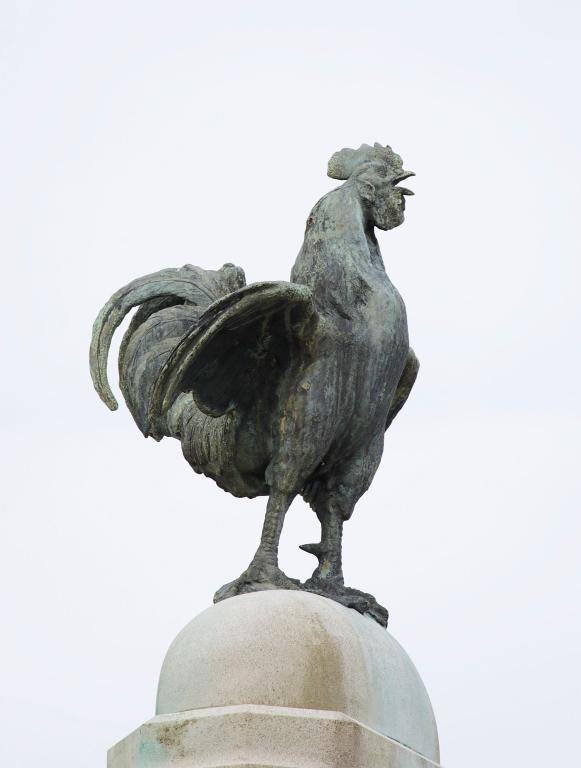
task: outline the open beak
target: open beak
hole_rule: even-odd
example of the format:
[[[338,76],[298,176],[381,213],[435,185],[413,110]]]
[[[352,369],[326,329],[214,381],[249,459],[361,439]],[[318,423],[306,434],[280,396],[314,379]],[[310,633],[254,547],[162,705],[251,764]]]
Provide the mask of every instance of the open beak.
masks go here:
[[[404,171],[393,179],[392,183],[395,188],[401,181],[403,181],[408,178],[417,175],[413,172]],[[413,196],[415,193],[411,190],[407,188],[401,187],[397,187],[403,195]]]

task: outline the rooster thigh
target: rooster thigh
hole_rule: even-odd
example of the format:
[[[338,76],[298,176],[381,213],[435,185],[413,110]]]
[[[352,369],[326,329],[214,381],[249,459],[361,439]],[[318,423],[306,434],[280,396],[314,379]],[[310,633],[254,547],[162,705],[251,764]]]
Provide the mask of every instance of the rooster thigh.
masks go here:
[[[304,498],[319,515],[331,512],[340,516],[343,521],[349,519],[357,502],[368,489],[379,466],[383,452],[384,434],[377,434],[364,446],[348,457],[342,457],[321,466],[315,476],[308,481],[302,492]]]
[[[336,435],[336,392],[329,384],[329,370],[325,361],[319,360],[308,366],[297,367],[287,378],[280,393],[279,405],[273,419],[273,437],[270,461],[266,473],[266,481],[269,486],[290,494],[299,493],[319,466],[328,452]]]

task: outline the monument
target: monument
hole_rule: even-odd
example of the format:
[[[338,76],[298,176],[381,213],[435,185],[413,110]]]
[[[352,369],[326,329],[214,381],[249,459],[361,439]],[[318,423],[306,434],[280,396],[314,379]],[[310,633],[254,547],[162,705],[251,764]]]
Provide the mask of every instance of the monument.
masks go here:
[[[156,716],[109,751],[109,768],[184,766],[317,766],[419,768],[439,762],[437,730],[427,693],[410,659],[386,630],[389,613],[370,593],[344,585],[341,554],[343,527],[378,470],[386,431],[406,401],[420,366],[409,344],[405,306],[385,270],[374,229],[389,230],[403,223],[406,196],[414,194],[400,183],[412,175],[390,147],[378,144],[336,152],[328,163],[328,176],[345,182],[319,200],[308,217],[304,240],[288,281],[246,284],[243,270],[230,263],[215,271],[192,266],[163,270],[137,279],[113,294],[94,323],[90,360],[93,382],[99,395],[112,411],[118,406],[107,379],[107,359],[113,333],[131,309],[138,307],[122,340],[119,355],[120,388],[136,423],[145,436],[180,439],[184,456],[195,472],[209,476],[223,489],[238,497],[268,496],[261,541],[246,571],[214,593],[215,605],[194,619],[178,636],[169,650],[160,676]],[[300,547],[319,561],[311,577],[304,583],[285,574],[278,566],[278,548],[286,511],[298,494],[311,506],[321,524],[321,541]]]

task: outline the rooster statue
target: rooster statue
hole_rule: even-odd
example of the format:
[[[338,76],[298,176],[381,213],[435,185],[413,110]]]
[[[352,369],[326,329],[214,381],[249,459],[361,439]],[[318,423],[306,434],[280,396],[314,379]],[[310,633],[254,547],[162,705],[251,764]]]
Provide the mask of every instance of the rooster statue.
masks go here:
[[[385,270],[374,229],[389,230],[403,223],[406,196],[414,193],[399,184],[414,173],[403,170],[401,158],[388,147],[377,144],[336,152],[328,163],[328,176],[345,182],[319,200],[308,217],[304,240],[288,282],[265,282],[246,285],[243,270],[229,263],[215,272],[189,265],[176,269],[165,269],[133,281],[115,293],[100,312],[94,324],[90,357],[91,372],[96,392],[112,411],[118,406],[107,379],[108,352],[114,331],[132,308],[138,307],[122,340],[119,355],[120,387],[130,412],[142,433],[155,439],[176,437],[190,466],[236,497],[269,496],[260,543],[250,564],[240,577],[218,590],[214,602],[239,594],[266,589],[305,589],[341,602],[387,626],[388,613],[370,594],[344,586],[341,556],[343,523],[351,517],[355,504],[369,487],[382,457],[385,431],[404,404],[416,379],[419,362],[409,346],[405,305]],[[301,546],[319,560],[316,570],[305,584],[288,577],[278,566],[278,547],[285,516],[294,498],[300,494],[310,504],[321,524],[321,542]]]

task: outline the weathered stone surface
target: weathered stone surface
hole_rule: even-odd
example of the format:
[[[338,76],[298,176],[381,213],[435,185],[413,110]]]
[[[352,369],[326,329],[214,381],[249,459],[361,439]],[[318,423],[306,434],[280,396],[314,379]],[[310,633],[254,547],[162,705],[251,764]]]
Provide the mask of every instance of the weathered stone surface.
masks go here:
[[[108,751],[108,768],[285,768],[434,768],[438,764],[338,712],[244,705],[191,711],[172,715],[161,715],[150,720]]]
[[[382,456],[385,432],[407,399],[417,375],[419,362],[409,345],[405,304],[386,272],[374,228],[388,230],[403,224],[406,197],[414,193],[399,184],[414,173],[404,171],[401,158],[388,147],[377,144],[336,152],[329,161],[328,176],[345,182],[318,201],[308,217],[303,245],[293,267],[290,280],[246,285],[243,271],[230,263],[215,271],[187,265],[179,269],[165,269],[132,282],[112,295],[95,322],[91,347],[91,371],[96,391],[111,410],[118,406],[107,379],[107,358],[113,333],[132,307],[139,307],[122,342],[119,359],[121,389],[135,421],[145,436],[177,438],[191,467],[236,496],[269,496],[260,546],[246,571],[216,592],[215,601],[245,593],[268,589],[304,589],[329,597],[387,626],[388,613],[370,594],[344,586],[341,549],[343,525],[373,480]],[[303,545],[303,549],[317,558],[319,565],[304,586],[284,574],[278,566],[278,546],[286,512],[299,493],[311,505],[321,524],[321,542]]]
[[[373,621],[326,598],[298,591],[264,591],[228,599],[206,610],[186,626],[168,650],[160,676],[156,716],[109,751],[109,768],[140,768],[244,766],[266,766],[292,768],[428,768],[439,763],[438,732],[427,692],[412,662],[394,638]]]
[[[437,762],[439,758],[437,728],[427,692],[415,667],[399,643],[375,622],[326,598],[304,592],[275,590],[244,595],[221,602],[203,612],[185,627],[172,644],[165,658],[159,680],[156,715],[245,704],[339,712]]]

